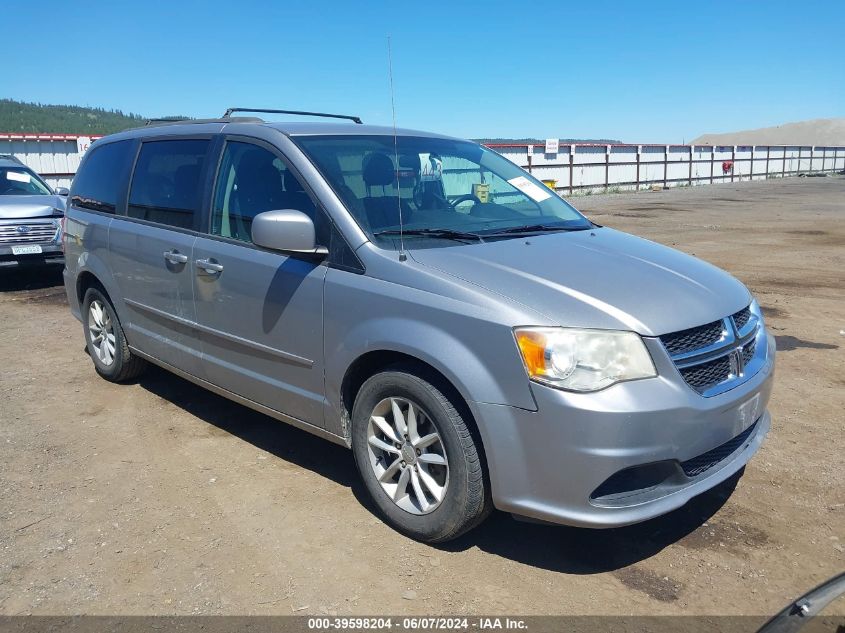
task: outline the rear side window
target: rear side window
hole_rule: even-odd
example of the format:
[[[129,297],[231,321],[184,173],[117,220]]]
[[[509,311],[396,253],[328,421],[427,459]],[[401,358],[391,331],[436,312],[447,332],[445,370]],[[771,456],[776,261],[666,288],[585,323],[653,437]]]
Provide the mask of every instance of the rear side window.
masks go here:
[[[194,219],[198,212],[201,199],[200,182],[210,141],[190,139],[143,142],[136,164],[132,180],[127,213],[130,217],[182,228],[194,228]]]
[[[71,205],[82,208],[108,213],[114,213],[126,178],[132,156],[132,140],[126,140],[93,147],[89,150],[90,154],[73,180],[70,197]]]

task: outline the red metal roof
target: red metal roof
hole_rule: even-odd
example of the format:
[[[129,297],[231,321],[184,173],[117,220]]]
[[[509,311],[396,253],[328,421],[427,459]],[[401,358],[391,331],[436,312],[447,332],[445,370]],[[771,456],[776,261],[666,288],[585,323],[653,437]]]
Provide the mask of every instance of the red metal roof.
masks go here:
[[[61,140],[74,141],[81,137],[87,137],[93,139],[101,138],[104,135],[69,134],[47,133],[31,133],[9,132],[0,132],[0,139],[5,140]]]

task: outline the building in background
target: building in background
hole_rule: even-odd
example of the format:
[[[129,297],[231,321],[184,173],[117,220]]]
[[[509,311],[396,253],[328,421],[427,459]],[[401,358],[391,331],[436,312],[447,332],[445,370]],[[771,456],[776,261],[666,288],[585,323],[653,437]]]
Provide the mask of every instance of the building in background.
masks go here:
[[[562,195],[641,189],[656,185],[667,187],[753,180],[813,173],[833,173],[845,170],[845,146],[789,145],[681,145],[549,142],[558,139],[549,139],[544,143],[488,143],[487,145],[549,185]],[[0,133],[0,154],[14,155],[39,174],[53,187],[69,187],[82,157],[92,142],[101,137],[66,134],[42,134]]]

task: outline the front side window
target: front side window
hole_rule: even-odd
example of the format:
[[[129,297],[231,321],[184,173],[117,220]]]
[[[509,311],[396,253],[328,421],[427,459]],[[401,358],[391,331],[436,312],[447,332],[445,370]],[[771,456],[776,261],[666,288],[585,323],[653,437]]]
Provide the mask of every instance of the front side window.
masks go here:
[[[201,200],[200,181],[209,144],[208,140],[179,140],[150,141],[142,144],[132,179],[127,216],[180,228],[194,228],[194,219],[198,212]]]
[[[468,233],[490,238],[516,234],[520,229],[541,226],[561,230],[590,229],[591,223],[562,199],[517,166],[491,150],[472,142],[439,138],[399,136],[394,147],[393,136],[304,136],[293,138],[311,158],[364,230],[386,247],[394,242],[401,216],[403,228],[411,232],[452,231]]]
[[[22,167],[0,167],[0,195],[49,195],[52,193],[47,185],[31,172],[27,169]]]
[[[242,142],[228,142],[225,147],[217,178],[213,203],[211,232],[215,235],[251,242],[251,227],[253,218],[260,213],[273,210],[292,209],[301,211],[310,216],[317,226],[318,239],[320,234],[320,225],[315,206],[297,178],[275,154],[259,146]]]
[[[80,170],[73,179],[70,195],[70,203],[78,207],[108,213],[115,213],[118,198],[124,190],[125,181],[133,154],[133,141],[125,140],[101,145],[96,144],[89,150],[89,154],[85,159]]]

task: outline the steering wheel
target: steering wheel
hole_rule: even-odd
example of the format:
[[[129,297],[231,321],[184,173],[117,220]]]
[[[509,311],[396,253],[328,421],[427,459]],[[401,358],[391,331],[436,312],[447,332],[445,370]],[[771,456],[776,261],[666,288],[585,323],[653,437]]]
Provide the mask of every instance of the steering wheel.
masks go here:
[[[476,203],[481,204],[481,200],[477,196],[473,194],[465,194],[460,196],[449,202],[449,205],[453,211],[458,205],[462,203],[473,199]]]
[[[13,195],[17,192],[24,194],[28,193],[27,188],[16,185],[14,183],[7,186],[2,192],[4,194]]]

